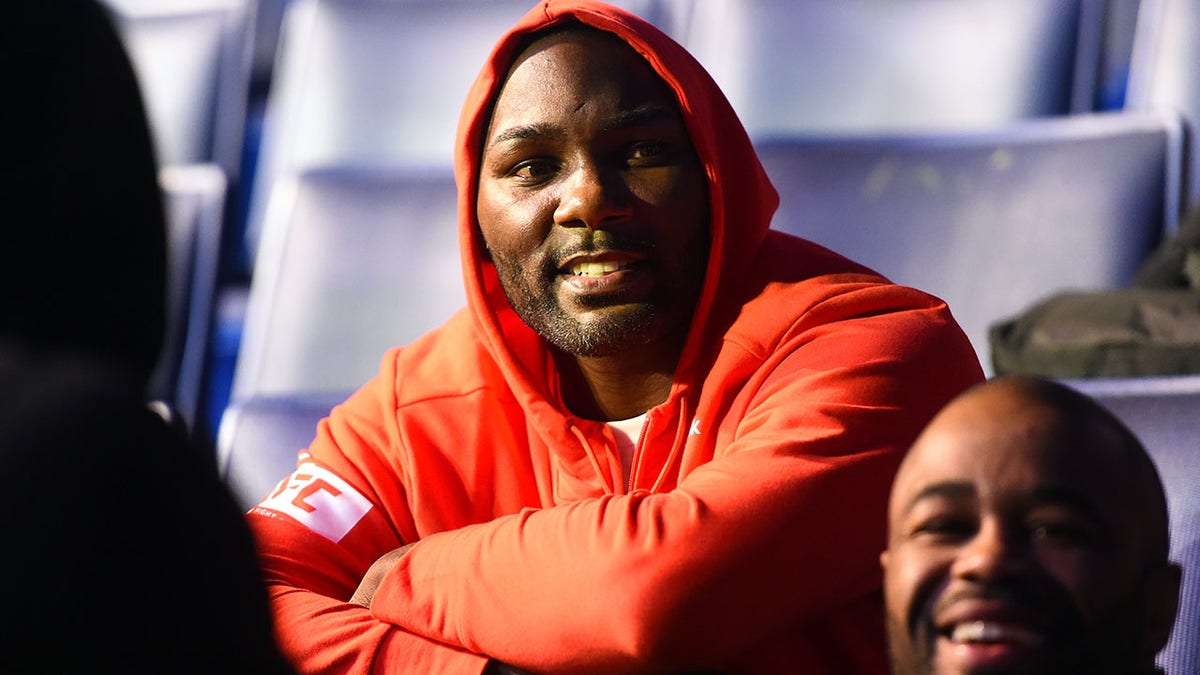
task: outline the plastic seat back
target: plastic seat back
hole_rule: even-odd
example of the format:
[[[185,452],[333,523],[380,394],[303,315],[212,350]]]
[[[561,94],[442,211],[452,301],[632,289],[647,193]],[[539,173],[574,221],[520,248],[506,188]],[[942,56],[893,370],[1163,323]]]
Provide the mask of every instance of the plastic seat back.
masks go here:
[[[814,241],[873,268],[899,283],[924,290],[945,299],[977,350],[985,369],[990,368],[987,332],[990,324],[1015,314],[1055,290],[1108,288],[1123,284],[1180,214],[1182,135],[1178,118],[1167,115],[1107,113],[1025,121],[993,131],[799,137],[760,142],[759,153],[782,198],[772,226]]]
[[[1171,639],[1159,656],[1159,663],[1167,673],[1200,673],[1200,469],[1200,375],[1171,377],[1125,378],[1067,381],[1069,385],[1096,398],[1121,418],[1142,441],[1156,464],[1166,491],[1170,520],[1171,558],[1183,566],[1183,579],[1175,625]]]
[[[293,471],[297,464],[299,454],[315,436],[318,424],[338,404],[350,395],[350,390],[309,394],[298,394],[279,396],[258,396],[230,405],[222,418],[218,439],[218,463],[221,473],[238,503],[247,509],[261,501],[279,482]]]
[[[111,10],[138,77],[156,145],[160,165],[206,163],[216,163],[230,179],[238,179],[251,65],[250,36],[254,7],[246,0],[103,0]]]
[[[234,372],[231,399],[235,401],[255,395],[354,389],[375,374],[385,350],[408,342],[441,323],[465,304],[457,239],[456,190],[450,170],[417,172],[406,169],[344,168],[312,171],[282,179],[268,210],[261,258],[250,288],[241,347]]]
[[[1104,2],[1093,0],[809,0],[695,0],[683,42],[713,76],[734,105],[752,137],[778,133],[979,127],[1021,118],[1092,110],[1098,74]]]
[[[1167,109],[1183,115],[1193,135],[1200,131],[1200,79],[1196,71],[1200,64],[1200,0],[1142,0],[1139,10],[1129,73],[1126,107],[1135,110]],[[1186,197],[1194,199],[1200,196],[1200,152],[1195,151],[1194,142],[1189,163],[1189,182]]]
[[[150,397],[165,403],[180,416],[187,427],[193,429],[197,418],[207,343],[217,281],[222,226],[227,186],[225,173],[215,164],[169,165],[159,170],[159,183],[163,192],[168,235],[167,325],[161,356],[149,384]]]

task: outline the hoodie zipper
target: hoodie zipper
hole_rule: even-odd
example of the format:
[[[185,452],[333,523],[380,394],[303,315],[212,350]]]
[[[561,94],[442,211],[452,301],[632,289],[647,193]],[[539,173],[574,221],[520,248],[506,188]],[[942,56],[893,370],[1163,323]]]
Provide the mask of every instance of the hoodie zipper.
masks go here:
[[[688,403],[686,395],[681,395],[678,402],[676,416],[677,420],[676,431],[670,447],[668,456],[650,490],[657,493],[671,471],[687,440],[688,426]],[[630,474],[626,481],[626,493],[631,492],[634,479],[639,467],[639,462],[645,442],[646,432],[650,424],[651,414],[648,411],[637,441],[631,461]]]
[[[646,431],[650,423],[650,413],[647,412],[640,429],[638,435],[630,461],[629,475],[625,477],[625,493],[628,494],[632,491],[633,484],[644,442]]]

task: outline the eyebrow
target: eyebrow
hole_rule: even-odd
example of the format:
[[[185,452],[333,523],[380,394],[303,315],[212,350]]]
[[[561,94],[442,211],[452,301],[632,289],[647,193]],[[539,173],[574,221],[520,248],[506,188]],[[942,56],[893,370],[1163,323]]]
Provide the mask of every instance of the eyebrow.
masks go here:
[[[1080,512],[1086,517],[1098,524],[1106,523],[1093,501],[1076,491],[1065,487],[1052,485],[1044,485],[1036,488],[1030,496],[1029,503],[1034,506],[1050,504],[1067,506]]]
[[[606,131],[612,131],[639,125],[675,120],[677,116],[661,105],[650,103],[617,112],[603,124],[602,129]],[[532,123],[508,128],[496,134],[491,140],[490,145],[494,146],[505,142],[557,138],[563,134],[562,130],[550,123]]]
[[[549,123],[535,123],[526,125],[520,125],[506,129],[498,133],[492,138],[490,145],[495,145],[506,142],[521,140],[534,140],[560,136],[562,131]]]
[[[905,506],[902,512],[907,515],[920,501],[932,498],[969,498],[977,496],[973,484],[965,482],[942,482],[929,485],[918,492]]]
[[[644,124],[668,121],[674,121],[678,117],[662,105],[652,103],[648,103],[628,110],[621,110],[611,117],[603,126],[604,130],[609,131]]]
[[[1026,500],[1027,508],[1042,505],[1063,505],[1078,511],[1097,524],[1104,524],[1105,520],[1094,503],[1079,492],[1066,487],[1054,485],[1040,485],[1031,492]],[[976,495],[975,486],[966,482],[952,482],[948,481],[927,486],[917,493],[905,506],[903,513],[907,514],[921,501],[932,498],[970,498]]]

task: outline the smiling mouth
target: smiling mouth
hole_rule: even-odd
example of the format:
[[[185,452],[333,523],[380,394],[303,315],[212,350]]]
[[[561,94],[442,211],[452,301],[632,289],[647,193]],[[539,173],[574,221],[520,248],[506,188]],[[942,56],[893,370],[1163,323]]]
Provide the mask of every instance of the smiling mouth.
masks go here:
[[[615,262],[579,262],[570,266],[568,271],[572,276],[583,277],[598,277],[629,268],[632,263],[619,264]]]
[[[1038,632],[1022,625],[997,621],[975,620],[951,625],[939,632],[954,644],[1009,644],[1022,647],[1033,647],[1044,643],[1044,637]]]

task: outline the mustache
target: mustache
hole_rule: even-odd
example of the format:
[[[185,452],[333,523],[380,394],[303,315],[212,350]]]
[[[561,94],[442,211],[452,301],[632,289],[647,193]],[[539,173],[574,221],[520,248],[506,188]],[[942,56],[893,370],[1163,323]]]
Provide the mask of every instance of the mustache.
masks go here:
[[[611,251],[616,251],[641,255],[647,255],[655,249],[655,243],[647,237],[625,234],[615,234],[609,231],[583,228],[587,231],[574,236],[569,240],[558,244],[549,257],[553,267],[558,268],[572,257]]]

